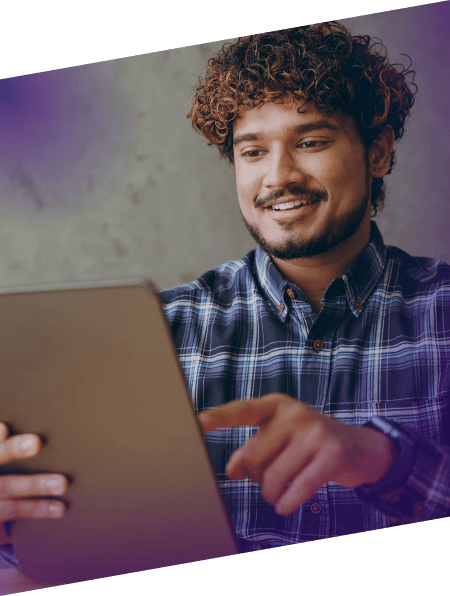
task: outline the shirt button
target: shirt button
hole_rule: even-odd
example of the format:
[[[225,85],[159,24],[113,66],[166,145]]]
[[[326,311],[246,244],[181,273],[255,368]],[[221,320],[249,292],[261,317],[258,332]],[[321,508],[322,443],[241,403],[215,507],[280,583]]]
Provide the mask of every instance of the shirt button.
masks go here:
[[[318,339],[314,341],[314,349],[317,351],[321,351],[323,348],[323,341],[319,339]]]
[[[284,311],[285,307],[286,306],[282,303],[281,302],[278,306],[278,307],[281,312]]]
[[[354,304],[354,308],[357,310],[361,309],[362,303],[359,301],[355,301]]]
[[[291,299],[295,297],[295,295],[293,291],[291,290],[293,289],[288,288],[286,291],[287,294]]]
[[[311,512],[314,514],[319,514],[321,511],[321,507],[319,503],[315,503],[311,505]]]
[[[419,516],[424,512],[425,508],[425,503],[423,502],[418,502],[414,504],[412,508],[412,511],[415,516]]]

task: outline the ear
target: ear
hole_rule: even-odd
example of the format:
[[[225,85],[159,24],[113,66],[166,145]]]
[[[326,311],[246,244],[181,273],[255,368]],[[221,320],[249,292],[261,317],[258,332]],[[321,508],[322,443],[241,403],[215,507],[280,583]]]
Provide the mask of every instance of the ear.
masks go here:
[[[371,176],[380,178],[386,175],[389,170],[391,158],[391,154],[395,138],[394,132],[390,126],[388,126],[381,132],[379,137],[373,141],[373,143],[369,151],[369,163]]]

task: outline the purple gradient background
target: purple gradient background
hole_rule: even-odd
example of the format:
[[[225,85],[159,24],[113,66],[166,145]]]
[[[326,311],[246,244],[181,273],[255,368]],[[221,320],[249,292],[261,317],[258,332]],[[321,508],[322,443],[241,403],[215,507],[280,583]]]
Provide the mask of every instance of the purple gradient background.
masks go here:
[[[18,186],[26,186],[37,208],[52,207],[59,203],[70,200],[82,203],[79,190],[80,180],[94,180],[101,181],[108,169],[106,146],[109,141],[111,128],[120,116],[115,109],[120,99],[118,94],[111,93],[111,82],[113,78],[109,62],[101,63],[21,76],[0,80],[0,176],[19,181]],[[33,176],[46,181],[46,187],[40,193],[31,181]],[[3,194],[0,201],[8,203],[8,197]],[[48,188],[56,190],[53,194]]]
[[[342,21],[355,32],[378,36],[388,49],[388,55],[392,61],[408,65],[409,61],[403,54],[408,54],[412,60],[412,69],[416,71],[417,94],[411,117],[407,122],[405,135],[396,148],[397,163],[391,175],[385,177],[387,188],[387,197],[384,210],[376,219],[387,244],[393,244],[414,255],[435,257],[450,263],[450,205],[448,183],[450,165],[449,122],[450,68],[450,52],[448,28],[450,21],[450,1],[348,19]]]

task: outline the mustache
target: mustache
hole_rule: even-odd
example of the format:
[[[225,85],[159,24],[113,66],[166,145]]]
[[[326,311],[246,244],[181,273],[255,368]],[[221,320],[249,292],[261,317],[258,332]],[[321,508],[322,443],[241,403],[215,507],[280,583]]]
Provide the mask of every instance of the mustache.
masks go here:
[[[253,206],[263,208],[274,203],[284,195],[290,195],[299,196],[311,200],[323,200],[327,198],[327,192],[320,190],[313,190],[298,186],[300,187],[291,187],[288,191],[282,189],[274,190],[266,197],[258,197]]]

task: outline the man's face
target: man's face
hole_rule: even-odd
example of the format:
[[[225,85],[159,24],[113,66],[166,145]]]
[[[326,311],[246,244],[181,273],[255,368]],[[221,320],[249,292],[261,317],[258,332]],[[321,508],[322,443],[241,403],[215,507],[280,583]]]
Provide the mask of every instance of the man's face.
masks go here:
[[[256,241],[272,256],[286,260],[313,256],[325,253],[352,236],[363,226],[370,228],[370,190],[371,180],[368,169],[367,153],[352,119],[336,115],[322,115],[312,106],[304,113],[297,113],[298,103],[288,100],[283,104],[265,103],[251,110],[243,111],[233,124],[234,156],[238,198],[246,226]]]

